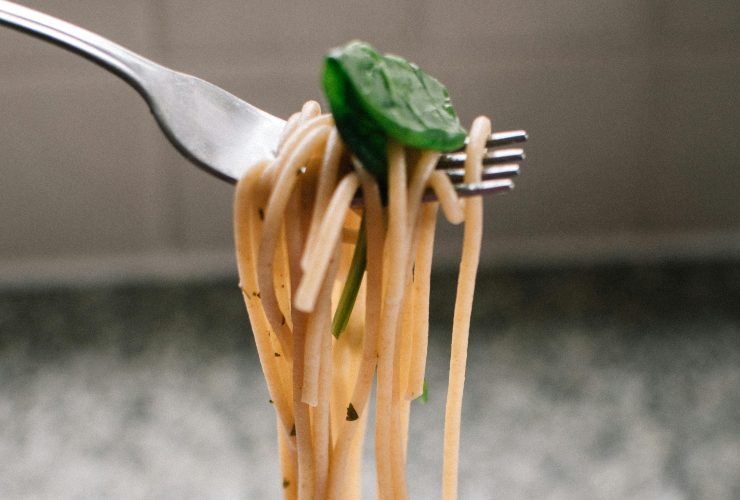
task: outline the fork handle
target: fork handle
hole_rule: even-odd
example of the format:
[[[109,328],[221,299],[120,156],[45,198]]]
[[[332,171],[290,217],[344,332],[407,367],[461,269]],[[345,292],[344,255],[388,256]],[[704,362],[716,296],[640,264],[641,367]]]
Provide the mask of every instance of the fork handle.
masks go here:
[[[26,7],[4,0],[0,0],[0,24],[34,36],[71,51],[93,62],[119,76],[146,97],[144,78],[141,76],[157,64],[101,36],[62,20]]]

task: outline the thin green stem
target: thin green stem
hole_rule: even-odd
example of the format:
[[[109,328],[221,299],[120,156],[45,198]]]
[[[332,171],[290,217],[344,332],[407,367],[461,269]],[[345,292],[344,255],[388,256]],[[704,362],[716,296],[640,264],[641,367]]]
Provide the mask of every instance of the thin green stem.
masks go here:
[[[337,339],[346,328],[357,297],[366,267],[367,247],[366,222],[366,218],[363,212],[356,244],[352,259],[345,283],[332,322],[332,333]]]

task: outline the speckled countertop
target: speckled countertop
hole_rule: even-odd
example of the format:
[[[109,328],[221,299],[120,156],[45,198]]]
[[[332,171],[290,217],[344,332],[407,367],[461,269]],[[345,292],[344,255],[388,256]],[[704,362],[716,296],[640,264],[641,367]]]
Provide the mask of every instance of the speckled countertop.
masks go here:
[[[740,499],[740,262],[483,272],[480,276],[472,330],[465,401],[460,499]],[[0,498],[227,498],[279,498],[280,482],[273,444],[274,426],[236,281],[0,292]],[[452,289],[454,274],[435,275],[429,370],[430,403],[414,406],[408,476],[412,498],[437,498]],[[365,484],[372,499],[372,474]]]

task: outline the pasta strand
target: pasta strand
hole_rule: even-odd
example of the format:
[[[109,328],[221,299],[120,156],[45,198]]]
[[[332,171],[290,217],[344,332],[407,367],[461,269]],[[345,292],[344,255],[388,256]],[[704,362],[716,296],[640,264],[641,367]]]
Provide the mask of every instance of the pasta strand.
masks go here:
[[[448,390],[445,414],[442,496],[443,500],[457,499],[460,432],[461,415],[469,330],[476,276],[481,246],[483,217],[482,201],[478,196],[465,201],[465,220],[462,255],[459,272],[453,324]],[[465,182],[479,182],[481,174],[481,159],[485,151],[485,142],[491,131],[490,122],[482,117],[474,121],[466,151]]]

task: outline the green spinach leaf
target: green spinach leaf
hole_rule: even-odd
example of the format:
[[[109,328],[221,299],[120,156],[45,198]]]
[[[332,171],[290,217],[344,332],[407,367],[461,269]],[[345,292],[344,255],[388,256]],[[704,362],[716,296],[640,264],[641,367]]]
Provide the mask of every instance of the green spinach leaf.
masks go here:
[[[381,181],[381,186],[385,187],[387,160],[387,137],[414,148],[447,151],[463,146],[466,135],[452,106],[447,89],[437,80],[424,72],[417,66],[397,56],[380,54],[367,43],[354,41],[343,47],[334,49],[326,55],[323,78],[323,86],[339,132],[346,145],[367,169]]]

